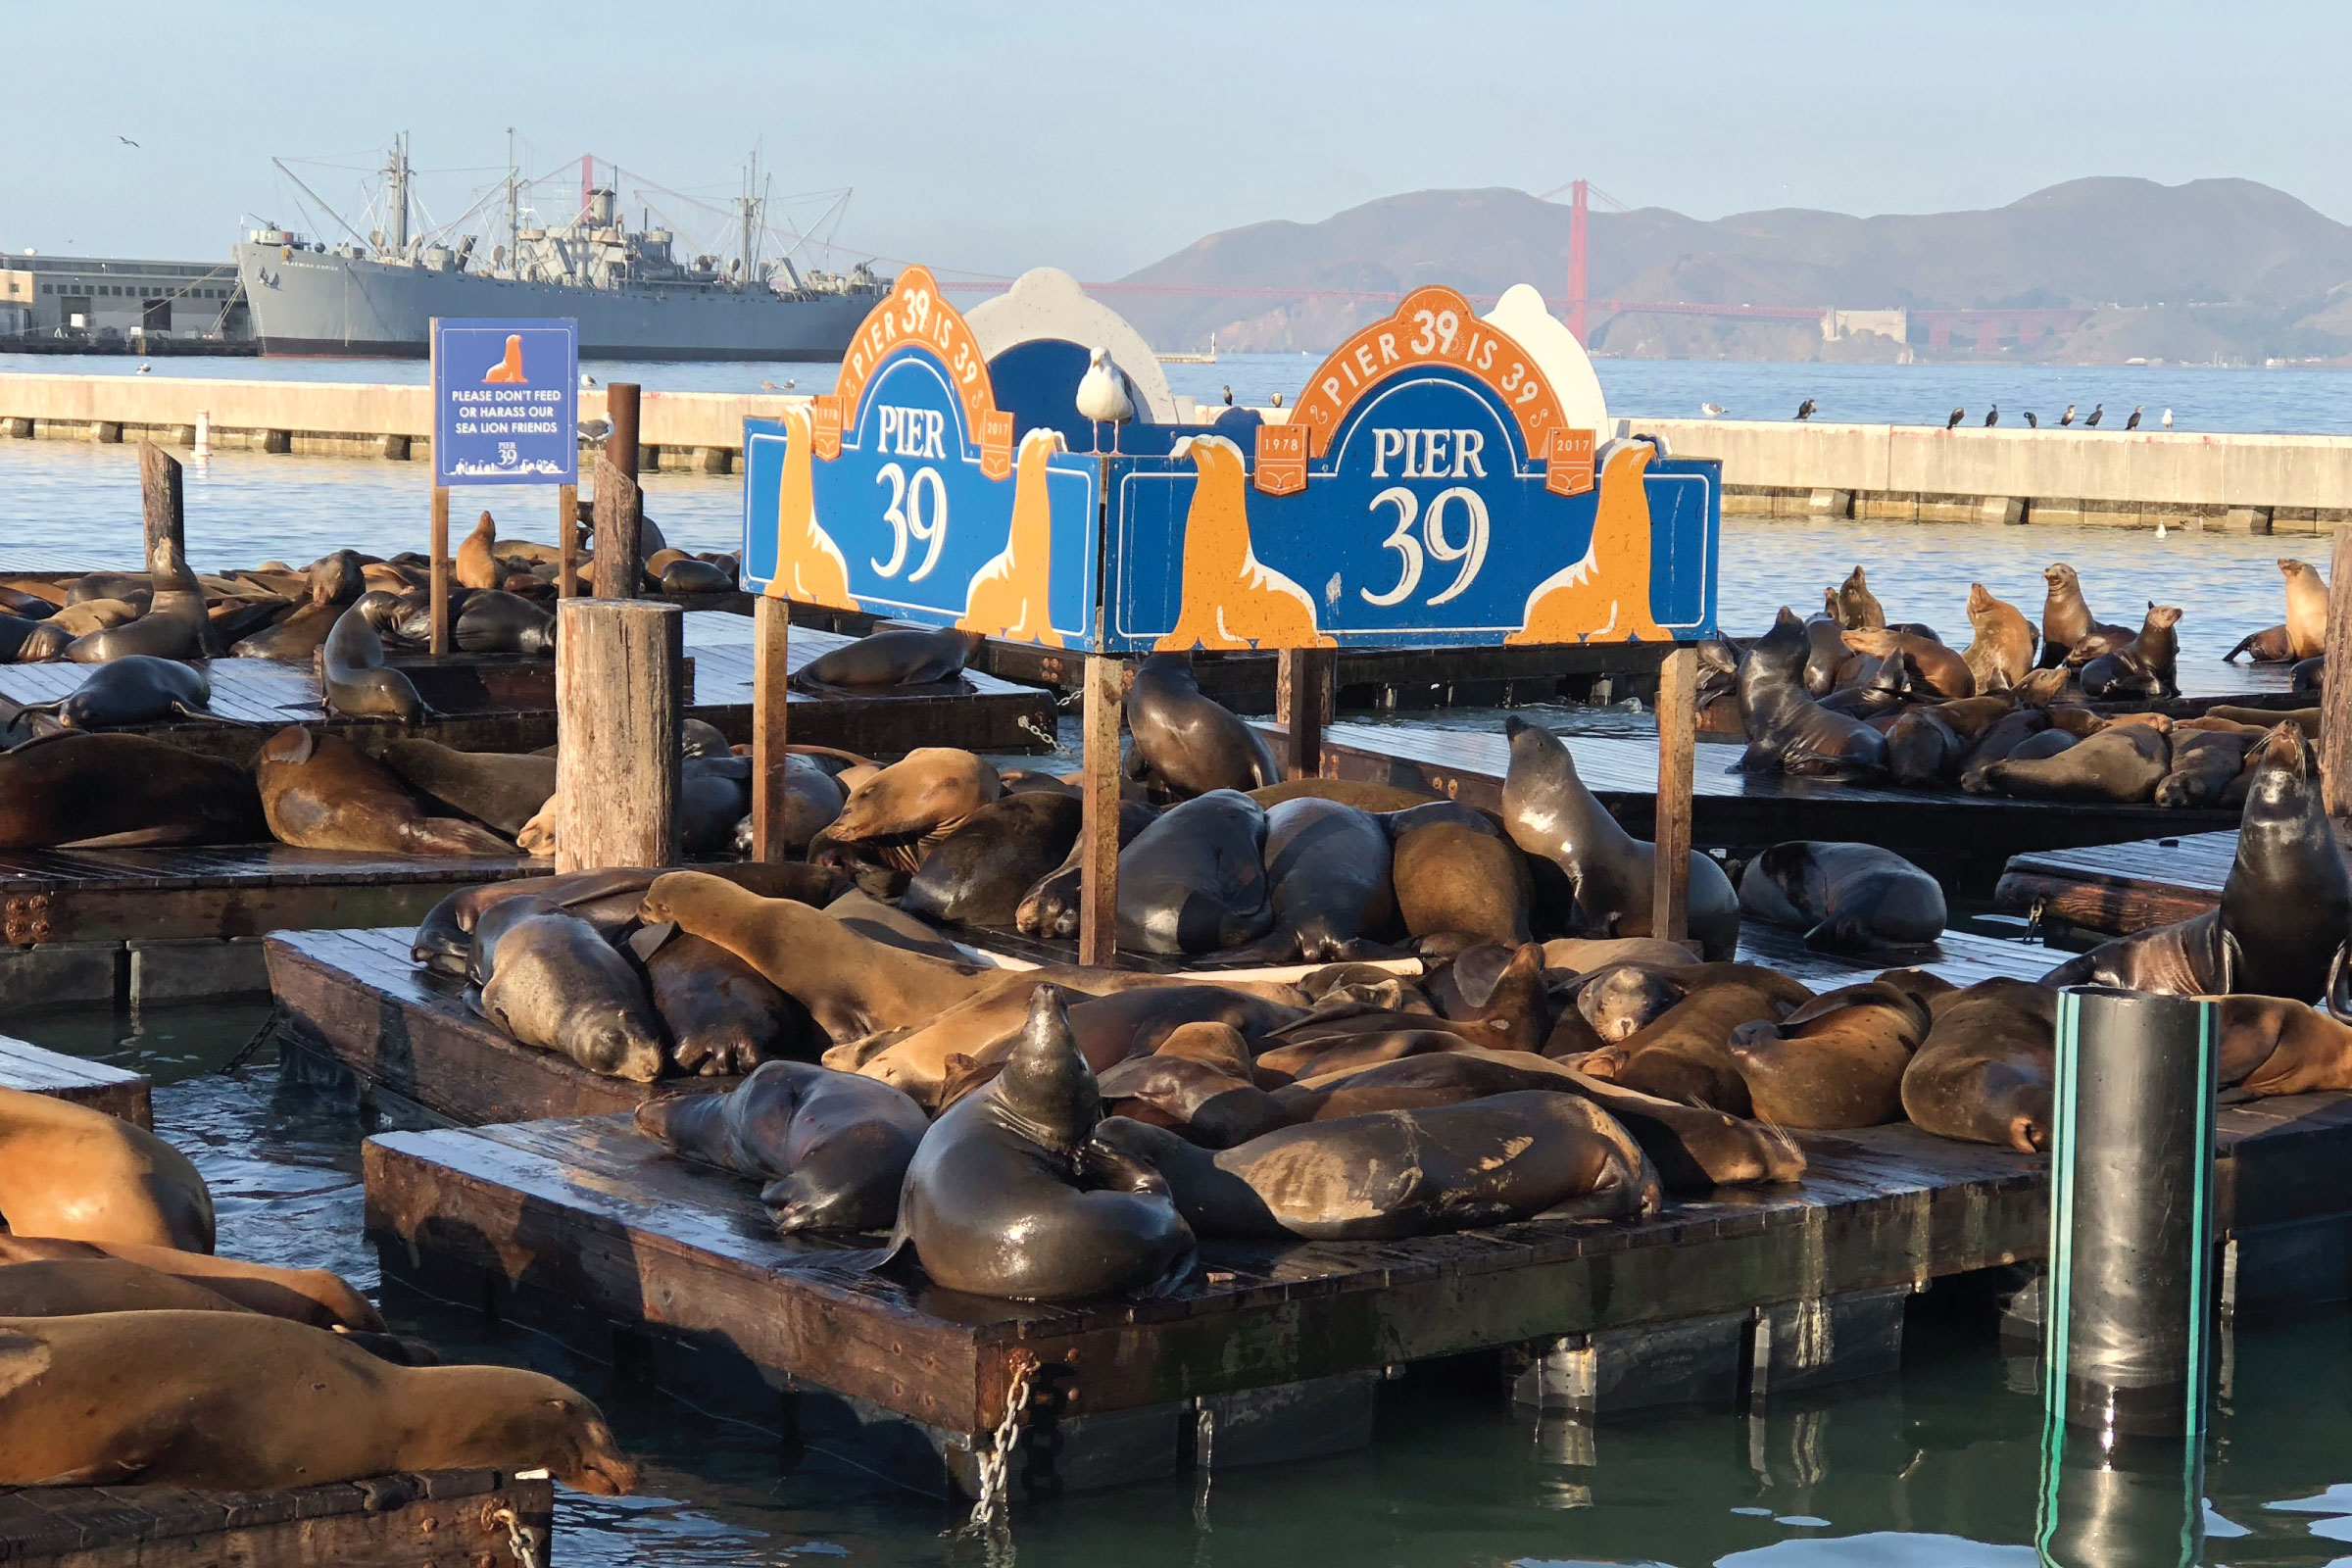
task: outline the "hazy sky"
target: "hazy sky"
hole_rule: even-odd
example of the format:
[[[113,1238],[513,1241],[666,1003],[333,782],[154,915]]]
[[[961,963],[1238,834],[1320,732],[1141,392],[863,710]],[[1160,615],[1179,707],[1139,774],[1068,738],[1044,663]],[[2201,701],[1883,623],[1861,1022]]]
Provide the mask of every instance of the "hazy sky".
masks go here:
[[[423,192],[450,218],[505,162],[505,127],[517,127],[535,172],[586,151],[721,202],[759,140],[783,191],[854,185],[844,245],[950,269],[1006,272],[1049,263],[1092,278],[1123,273],[1213,230],[1277,217],[1311,220],[1377,196],[1432,186],[1510,185],[1540,193],[1583,175],[1623,201],[1710,217],[1760,207],[1806,206],[1864,214],[1991,207],[2077,175],[2244,176],[2279,186],[2337,219],[2352,217],[2343,70],[2352,53],[2352,7],[2329,5],[1887,3],[1618,5],[1288,0],[1250,5],[858,3],[391,3],[116,0],[97,11],[29,1],[8,8],[10,154],[0,161],[0,247],[181,258],[224,257],[243,213],[297,221],[271,156],[369,165],[403,128],[423,171]],[[339,205],[356,209],[357,173],[327,169],[311,180]]]

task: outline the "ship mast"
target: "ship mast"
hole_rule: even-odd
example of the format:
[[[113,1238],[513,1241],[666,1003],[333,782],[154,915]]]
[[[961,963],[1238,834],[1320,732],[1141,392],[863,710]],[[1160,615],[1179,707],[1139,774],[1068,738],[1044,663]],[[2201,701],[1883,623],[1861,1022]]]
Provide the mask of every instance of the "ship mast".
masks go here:
[[[758,187],[758,152],[756,148],[751,155],[747,170],[744,195],[739,200],[741,226],[740,284],[748,287],[756,278],[757,249],[760,203],[756,194]]]
[[[409,195],[410,173],[407,145],[408,132],[398,133],[387,166],[387,191],[391,224],[390,249],[396,255],[405,256],[409,242]]]
[[[508,126],[509,172],[507,179],[507,217],[509,265],[519,276],[518,205],[518,170],[514,156],[514,129]]]

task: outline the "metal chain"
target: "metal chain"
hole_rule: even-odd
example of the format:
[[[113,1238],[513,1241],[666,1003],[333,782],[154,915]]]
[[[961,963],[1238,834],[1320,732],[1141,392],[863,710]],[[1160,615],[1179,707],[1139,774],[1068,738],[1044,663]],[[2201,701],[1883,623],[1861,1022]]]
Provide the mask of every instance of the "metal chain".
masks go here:
[[[247,1043],[216,1071],[224,1075],[237,1071],[273,1036],[285,1017],[284,1005],[273,999],[264,1021]]]
[[[546,1568],[539,1549],[540,1545],[538,1532],[533,1528],[522,1525],[516,1513],[511,1508],[500,1508],[491,1516],[494,1523],[503,1523],[508,1530],[510,1550],[521,1568]]]
[[[990,1561],[1010,1561],[1008,1506],[1010,1457],[1020,1435],[1021,1420],[1029,1399],[1037,1364],[1025,1356],[1014,1362],[1004,1414],[991,1439],[977,1455],[978,1493],[968,1521],[947,1534],[957,1541],[978,1533],[988,1542]]]

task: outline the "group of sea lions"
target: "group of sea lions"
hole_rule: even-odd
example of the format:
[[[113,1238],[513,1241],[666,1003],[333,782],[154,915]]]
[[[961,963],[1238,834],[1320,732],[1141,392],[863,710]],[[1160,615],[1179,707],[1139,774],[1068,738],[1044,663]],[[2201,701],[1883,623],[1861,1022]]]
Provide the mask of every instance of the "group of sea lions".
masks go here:
[[[88,1107],[0,1088],[0,1487],[151,1485],[249,1491],[314,1486],[405,1472],[471,1467],[545,1468],[569,1487],[610,1495],[631,1492],[638,1476],[595,1406],[564,1383],[532,1372],[496,1366],[445,1365],[419,1343],[392,1334],[369,1301],[339,1277],[215,1256],[213,1200],[194,1164],[161,1137]]]

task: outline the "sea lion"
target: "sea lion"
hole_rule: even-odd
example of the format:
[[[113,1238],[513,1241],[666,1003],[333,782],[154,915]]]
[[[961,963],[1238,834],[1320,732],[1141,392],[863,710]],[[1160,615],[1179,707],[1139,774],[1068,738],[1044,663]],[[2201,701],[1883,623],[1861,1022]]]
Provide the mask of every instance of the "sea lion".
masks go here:
[[[2218,912],[2230,948],[2230,985],[2211,989],[2309,1001],[2321,995],[2352,930],[2352,883],[2324,804],[2316,753],[2297,726],[2280,722],[2249,754],[2255,767],[2240,820],[2236,849]]]
[[[2352,1027],[2337,1017],[2297,1001],[2272,997],[2235,995],[2217,998],[2220,1046],[2219,1080],[2256,1098],[2352,1089]]]
[[[1882,659],[1897,653],[1902,657],[1911,689],[1936,701],[1967,699],[1975,695],[1976,682],[1965,658],[1939,642],[1895,630],[1882,628],[1844,631],[1842,640],[1848,648],[1869,658]]]
[[[2295,660],[2291,636],[2287,626],[2281,623],[2247,634],[2224,656],[2224,662],[2233,662],[2242,654],[2248,655],[2251,661],[2257,663],[2289,662]]]
[[[1146,1165],[1097,1143],[1102,1092],[1070,1035],[1057,987],[1036,988],[1019,1041],[997,1079],[946,1110],[923,1138],[906,1172],[893,1250],[909,1244],[926,1274],[944,1288],[983,1296],[1039,1301],[1120,1294],[1164,1295],[1192,1272],[1196,1243],[1162,1180]]]
[[[61,608],[47,618],[47,623],[76,639],[134,620],[145,612],[150,602],[150,595],[142,593],[130,600],[108,599],[83,601]]]
[[[1576,1010],[1601,1045],[1613,1045],[1634,1037],[1683,999],[1686,990],[1674,982],[1667,966],[1636,961],[1611,963],[1580,976],[1574,990]]]
[[[160,1310],[242,1312],[248,1309],[197,1283],[112,1258],[92,1258],[29,1261],[0,1265],[0,1318],[43,1318],[98,1312]]]
[[[1278,1130],[1213,1154],[1160,1129],[1120,1118],[1103,1123],[1097,1138],[1162,1174],[1186,1219],[1201,1235],[1255,1237],[1288,1235],[1319,1240],[1381,1240],[1450,1232],[1533,1217],[1633,1219],[1655,1213],[1661,1199],[1658,1175],[1630,1133],[1580,1095],[1520,1090],[1448,1106],[1355,1115]]]
[[[2166,735],[2149,725],[2110,725],[2052,758],[2036,760],[2020,760],[2015,756],[1983,768],[1981,778],[1988,790],[2024,799],[2124,803],[2146,802],[2169,769],[2170,746]]]
[[[1652,938],[1627,938],[1623,939],[1552,939],[1542,944],[1545,969],[1573,974],[1586,974],[1613,964],[1632,962],[1655,965],[1689,966],[1701,962],[1688,946]]]
[[[528,600],[510,592],[484,588],[466,595],[453,621],[452,638],[461,651],[471,654],[553,655],[557,645],[557,618]]]
[[[1996,598],[1981,583],[1972,583],[1966,610],[1974,637],[1963,656],[1979,692],[2006,691],[2024,679],[2034,666],[2037,652],[2037,639],[2032,624],[2018,608]]]
[[[1790,840],[1769,848],[1746,866],[1740,884],[1740,903],[1743,915],[1803,932],[1806,947],[1825,952],[1866,952],[1877,947],[1935,943],[1942,935],[1948,916],[1945,897],[1936,880],[1899,855],[1868,844]]]
[[[381,1334],[387,1328],[372,1304],[345,1281],[326,1270],[282,1268],[150,1244],[13,1235],[0,1230],[0,1266],[39,1261],[119,1261],[199,1286],[249,1310],[323,1328]]]
[[[712,563],[691,558],[670,561],[660,572],[658,580],[661,592],[670,595],[728,592],[736,588],[736,578],[732,572]]]
[[[36,739],[0,754],[0,851],[64,846],[122,847],[264,842],[270,835],[263,805],[250,770],[136,734],[66,732]]]
[[[2094,657],[2082,662],[2078,677],[2086,696],[2096,701],[2177,696],[2177,634],[2174,629],[2182,612],[2177,607],[2158,606],[2150,602],[2142,627],[2130,645]]]
[[[2328,585],[2316,569],[2303,561],[2281,558],[2277,564],[2283,576],[2287,610],[2286,624],[2290,656],[2297,660],[2319,657],[2325,651],[2328,613]]]
[[[52,624],[48,618],[32,618],[0,612],[0,662],[45,662],[56,657],[71,640],[65,630]],[[46,652],[54,644],[56,654]]]
[[[1870,720],[1899,711],[1912,695],[1910,672],[1898,649],[1880,657],[1852,654],[1838,669],[1833,688],[1818,704],[1824,712]]]
[[[556,793],[557,760],[554,757],[462,752],[422,738],[405,738],[393,742],[380,753],[382,762],[417,791],[505,834],[516,833]]]
[[[1263,856],[1267,815],[1247,795],[1221,788],[1181,803],[1160,815],[1120,854],[1117,895],[1118,944],[1132,951],[1168,954],[1205,953],[1242,946],[1265,934],[1274,921]]]
[[[1650,936],[1655,847],[1625,832],[1584,786],[1568,749],[1550,732],[1513,717],[1504,721],[1511,754],[1502,793],[1503,823],[1512,841],[1525,853],[1549,860],[1566,874],[1586,935]],[[1727,874],[1712,858],[1693,851],[1689,859],[1689,932],[1706,957],[1728,957],[1737,947],[1739,903]]]
[[[863,887],[853,884],[836,898],[823,902],[809,901],[848,931],[898,950],[935,957],[958,965],[970,964],[974,955],[925,920],[865,891]]]
[[[282,843],[308,849],[391,852],[434,856],[512,856],[513,846],[484,829],[453,817],[426,817],[388,768],[341,737],[291,724],[270,737],[257,757],[256,777],[270,832]]]
[[[1037,883],[1068,858],[1078,838],[1084,811],[1080,800],[1055,794],[1023,792],[981,805],[927,852],[901,901],[903,907],[927,919],[1007,929],[1013,928],[1022,900]]]
[[[166,537],[156,540],[150,562],[153,592],[148,611],[135,620],[76,638],[67,649],[66,657],[75,662],[101,662],[132,653],[184,661],[205,657],[212,649],[205,592],[172,540]]]
[[[2324,655],[2296,662],[2290,669],[2290,692],[2317,695],[2324,691],[2326,680],[2326,659]]]
[[[806,1011],[741,958],[707,940],[663,926],[642,927],[628,943],[644,968],[650,997],[671,1042],[669,1059],[679,1070],[711,1076],[749,1073],[762,1062],[784,1054],[785,1041],[807,1050],[811,1030]]]
[[[1251,1081],[1250,1069],[1192,1056],[1153,1054],[1125,1059],[1100,1075],[1101,1091],[1113,1115],[1135,1118],[1181,1133],[1188,1141],[1209,1149],[1232,1148],[1275,1129],[1308,1119]],[[1183,1026],[1199,1039],[1214,1035],[1240,1046],[1239,1034],[1224,1025],[1207,1023]]]
[[[1003,790],[996,768],[971,753],[955,748],[919,748],[852,788],[839,814],[822,837],[828,841],[859,845],[886,863],[909,872],[918,869],[923,857],[984,805],[998,800]]]
[[[1818,698],[1826,697],[1837,688],[1839,670],[1854,657],[1843,641],[1843,630],[1835,588],[1825,591],[1828,613],[1808,617],[1803,623],[1807,641],[1807,650],[1802,668],[1802,683],[1808,694]],[[1732,655],[1730,673],[1736,682],[1738,652],[1728,650]]]
[[[760,1195],[779,1232],[889,1230],[897,1221],[900,1192],[908,1165],[929,1127],[929,1118],[908,1097],[871,1078],[800,1062],[770,1061],[755,1069],[740,1085],[723,1094],[673,1096],[643,1102],[633,1114],[638,1131],[666,1144],[673,1152],[764,1183]]]
[[[1299,778],[1246,792],[1262,808],[1269,808],[1287,801],[1305,798],[1329,800],[1379,814],[1387,814],[1429,804],[1446,804],[1442,797],[1420,790],[1357,780],[1311,778]]]
[[[1735,1028],[1757,1019],[1776,1023],[1814,996],[1797,982],[1762,966],[1726,962],[1710,962],[1671,972],[1668,981],[1684,990],[1683,999],[1625,1041],[1581,1063],[1581,1070],[1673,1102],[1706,1105],[1741,1117],[1751,1113],[1746,1084],[1726,1047]]]
[[[750,813],[751,759],[729,756],[683,756],[680,762],[677,814],[681,854],[689,857],[719,854],[733,841],[739,825]]]
[[[956,677],[985,643],[983,635],[944,628],[886,627],[814,659],[793,674],[790,684],[807,689],[866,690],[942,682]]]
[[[356,603],[339,616],[321,646],[322,696],[330,712],[345,717],[383,716],[414,724],[430,711],[405,673],[386,667],[383,641],[360,604]]]
[[[2056,562],[2042,571],[2047,586],[2041,623],[2042,644],[2036,664],[2041,667],[2055,667],[2067,662],[2075,647],[2097,631],[2123,631],[2125,641],[2132,634],[2125,628],[2108,627],[2097,621],[2086,604],[2077,572],[2070,564]]]
[[[2205,808],[2216,804],[2242,770],[2249,748],[2257,737],[2248,734],[2184,729],[2177,725],[2172,736],[2169,769],[2154,790],[2153,801],[2159,806],[2177,808]]]
[[[130,1484],[249,1491],[317,1486],[411,1471],[542,1467],[574,1489],[607,1495],[625,1494],[638,1479],[595,1406],[564,1384],[537,1373],[496,1366],[411,1367],[388,1364],[342,1336],[250,1312],[137,1311],[0,1322],[0,1486],[98,1486]]]
[[[1950,782],[1957,774],[1967,749],[1965,741],[1931,708],[1907,708],[1896,714],[1885,730],[1887,773],[1892,784],[1908,787],[1937,786]]]
[[[135,654],[122,656],[92,670],[70,696],[48,704],[26,705],[23,711],[52,713],[60,724],[72,728],[141,724],[174,713],[191,718],[209,718],[210,682],[204,670],[178,661]]]
[[[107,1243],[136,1243],[209,1253],[215,1245],[214,1203],[203,1180],[186,1156],[153,1134],[96,1109],[22,1091],[0,1087],[0,1227],[16,1235]]]
[[[1156,1054],[1177,1033],[1193,1025],[1216,1025],[1252,1038],[1264,1038],[1308,1016],[1304,1009],[1227,986],[1194,982],[1132,990],[1097,997],[1077,997],[1064,1009],[1074,1039],[1090,1067],[1100,1073],[1126,1059]],[[1247,1073],[1247,1054],[1240,1065]]]
[[[1746,1084],[1755,1118],[1773,1125],[1819,1131],[1873,1126],[1902,1117],[1901,1086],[1905,1070],[1932,1023],[1927,1005],[1894,985],[1874,981],[1823,993],[1777,1023],[1759,1019],[1734,1029],[1727,1047]]]
[[[1445,819],[1407,830],[1395,842],[1391,870],[1397,914],[1408,934],[1416,938],[1451,936],[1514,947],[1528,940],[1535,884],[1521,853],[1487,830]]]
[[[476,965],[482,981],[478,1004],[481,1013],[521,1044],[560,1054],[599,1075],[650,1083],[661,1074],[664,1058],[661,1021],[634,965],[585,919],[544,902],[525,898],[499,904],[477,923],[475,952],[490,960]]]
[[[1858,564],[1835,592],[1834,596],[1841,628],[1845,630],[1871,630],[1884,628],[1887,625],[1882,605],[1870,591],[1863,566]]]
[[[152,577],[147,573],[90,572],[76,579],[65,589],[59,604],[61,608],[101,600],[125,600],[136,594],[151,593]]]
[[[1124,699],[1124,715],[1135,745],[1127,769],[1131,778],[1156,777],[1180,798],[1203,795],[1219,788],[1246,791],[1281,784],[1282,772],[1265,735],[1200,691],[1191,651],[1152,653],[1143,661]]]
[[[1392,878],[1393,850],[1381,817],[1327,799],[1303,798],[1281,803],[1265,811],[1266,829],[1262,856],[1269,883],[1274,928],[1258,947],[1268,961],[1331,962],[1390,935],[1398,915]],[[1416,872],[1417,887],[1435,871]]]
[[[1807,645],[1803,624],[1784,606],[1772,629],[1749,645],[1739,663],[1736,690],[1741,722],[1749,744],[1739,765],[1743,772],[1780,770],[1794,775],[1867,780],[1885,773],[1885,742],[1879,732],[1855,718],[1825,710],[1805,694],[1800,677]]]
[[[2009,1147],[2027,1154],[2049,1149],[2057,994],[2051,986],[1997,976],[1932,1002],[1933,1023],[1902,1076],[1901,1107],[1912,1123],[1938,1136]]]

